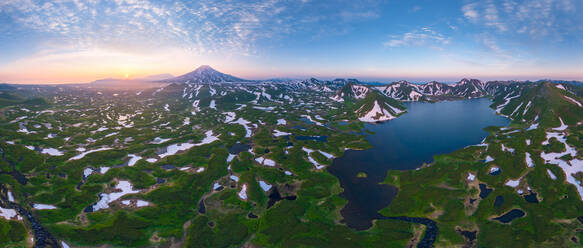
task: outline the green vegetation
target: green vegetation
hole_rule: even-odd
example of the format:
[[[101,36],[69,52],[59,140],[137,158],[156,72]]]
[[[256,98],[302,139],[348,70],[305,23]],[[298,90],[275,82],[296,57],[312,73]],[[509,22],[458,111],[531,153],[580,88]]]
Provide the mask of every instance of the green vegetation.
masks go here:
[[[7,221],[4,219],[0,218],[0,246],[5,247],[19,247],[24,246],[24,242],[26,237],[27,237],[26,230],[24,226],[21,222],[17,221]]]
[[[415,244],[423,237],[424,226],[397,220],[375,220],[370,230],[357,231],[346,226],[340,212],[347,202],[340,195],[343,191],[337,178],[317,166],[328,166],[347,149],[366,149],[371,147],[364,137],[364,123],[357,121],[362,109],[370,110],[374,102],[405,110],[401,103],[374,90],[361,99],[354,99],[353,82],[344,84],[314,80],[299,90],[295,84],[201,85],[172,84],[160,89],[150,89],[142,91],[80,88],[71,87],[10,90],[2,93],[0,124],[0,183],[13,194],[16,203],[28,211],[58,240],[74,246],[163,247],[174,245],[188,247],[402,247]],[[543,145],[548,132],[564,132],[568,145],[579,151],[583,148],[583,126],[577,124],[583,117],[583,110],[566,97],[581,102],[577,89],[563,90],[547,83],[532,84],[511,84],[493,96],[493,108],[500,107],[511,93],[518,95],[501,108],[501,113],[513,117],[510,128],[488,127],[487,146],[470,146],[450,154],[436,156],[434,162],[418,170],[388,172],[385,183],[398,187],[398,194],[391,204],[379,212],[386,216],[424,217],[436,221],[439,231],[435,245],[444,247],[463,246],[467,242],[458,230],[477,231],[477,246],[482,247],[519,247],[530,246],[555,247],[576,246],[571,237],[583,238],[578,232],[583,226],[577,219],[583,212],[583,205],[576,188],[565,181],[565,175],[559,166],[545,163],[540,153],[565,152],[567,148],[561,140],[553,138]],[[0,218],[0,247],[25,247],[30,225],[27,221],[10,221]],[[515,208],[523,210],[527,215],[506,224],[490,220]],[[110,202],[105,201],[110,194],[121,192],[116,187],[122,181],[128,181],[134,191]],[[480,199],[479,182],[494,190],[488,197]],[[523,197],[530,191],[537,193],[538,203],[527,202]],[[564,162],[582,158],[580,153],[560,156]],[[501,168],[503,173],[495,177],[489,174],[491,165]],[[106,206],[96,211],[86,211],[103,199]],[[90,153],[77,160],[72,157],[100,148],[112,149]],[[33,209],[33,204],[52,205],[55,209]],[[338,92],[345,93],[342,103],[331,99]],[[525,160],[527,151],[536,166],[528,167]],[[559,116],[568,126],[565,130],[551,130],[560,126]],[[52,148],[63,154],[54,156],[42,150]],[[521,181],[515,188],[508,186],[509,179]],[[187,146],[193,146],[167,156],[161,155]],[[359,172],[355,180],[369,177],[365,172]],[[233,148],[244,144],[251,146],[238,151]],[[483,161],[488,155],[495,160],[487,164]],[[583,172],[573,176],[581,181]],[[515,150],[504,152],[502,145]],[[468,180],[469,173],[476,176],[474,180]],[[288,134],[275,137],[276,131]],[[505,200],[494,205],[499,196]],[[526,129],[538,122],[538,128]],[[214,136],[214,142],[202,142]],[[557,176],[554,181],[548,171]]]

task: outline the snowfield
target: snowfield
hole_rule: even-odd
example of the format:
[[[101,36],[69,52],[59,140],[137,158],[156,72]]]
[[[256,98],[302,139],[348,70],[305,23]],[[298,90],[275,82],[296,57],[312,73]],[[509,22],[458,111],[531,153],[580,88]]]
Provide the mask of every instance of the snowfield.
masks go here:
[[[359,118],[360,121],[367,122],[372,122],[385,121],[390,120],[395,118],[390,112],[383,108],[381,108],[377,101],[374,101],[374,104],[372,109],[363,116]]]

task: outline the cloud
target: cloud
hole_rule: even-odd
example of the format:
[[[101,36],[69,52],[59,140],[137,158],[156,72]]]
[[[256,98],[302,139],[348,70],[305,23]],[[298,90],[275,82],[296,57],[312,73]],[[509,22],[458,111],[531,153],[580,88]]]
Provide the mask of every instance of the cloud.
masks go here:
[[[43,1],[21,0],[2,0],[0,4],[0,15],[8,18],[10,26],[0,27],[1,32],[3,28],[12,29],[32,30],[69,43],[75,43],[79,46],[88,45],[106,47],[116,46],[121,49],[139,49],[146,51],[162,46],[171,47],[181,47],[203,53],[215,53],[221,51],[228,53],[247,53],[251,51],[255,41],[262,37],[272,37],[275,29],[266,26],[272,25],[271,21],[286,8],[280,2],[273,0],[243,1],[238,2],[212,0],[199,2],[157,2],[146,0],[82,1],[78,0]],[[81,47],[87,49],[93,47]]]
[[[476,4],[467,4],[462,7],[463,16],[470,20],[477,20],[479,16],[478,12],[474,9]]]
[[[503,33],[515,33],[524,34],[536,39],[552,36],[559,40],[565,36],[581,34],[580,26],[583,21],[583,17],[580,12],[583,6],[583,2],[579,1],[565,0],[509,0],[505,1],[495,0],[485,0],[472,2],[462,6],[461,11],[465,19],[471,23],[488,28],[492,28],[496,31]]]
[[[428,46],[434,48],[438,48],[442,46],[450,44],[451,38],[447,37],[442,34],[435,31],[427,27],[425,27],[418,30],[414,30],[410,32],[405,33],[401,35],[393,35],[391,39],[382,44],[385,46],[390,47],[422,46]]]

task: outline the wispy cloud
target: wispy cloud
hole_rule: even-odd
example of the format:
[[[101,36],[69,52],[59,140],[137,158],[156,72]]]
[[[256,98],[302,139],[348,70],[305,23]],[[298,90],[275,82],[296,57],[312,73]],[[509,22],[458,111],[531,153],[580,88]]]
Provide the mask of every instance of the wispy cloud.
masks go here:
[[[514,33],[525,34],[535,38],[540,38],[550,36],[561,39],[564,34],[573,34],[576,32],[581,32],[580,25],[583,17],[580,13],[583,6],[583,2],[570,0],[529,0],[525,1],[513,0],[502,1],[494,0],[488,0],[484,1],[477,1],[466,4],[461,9],[462,13],[466,20],[474,24],[481,25],[487,28],[494,28],[494,30],[505,33]]]
[[[425,27],[420,29],[405,33],[401,35],[392,35],[390,40],[384,42],[384,46],[391,47],[419,46],[428,46],[434,48],[439,48],[446,45],[450,44],[451,38],[447,37],[444,35],[428,27]]]
[[[156,2],[145,0],[85,1],[75,0],[48,1],[18,0],[2,0],[0,4],[0,14],[10,19],[15,25],[42,33],[46,33],[77,45],[108,46],[115,44],[125,49],[129,48],[146,50],[161,46],[181,46],[202,53],[212,53],[220,50],[234,52],[251,52],[253,42],[260,37],[270,36],[274,30],[264,27],[286,8],[276,0],[229,2],[222,1],[182,2]],[[13,26],[5,28],[18,28]]]

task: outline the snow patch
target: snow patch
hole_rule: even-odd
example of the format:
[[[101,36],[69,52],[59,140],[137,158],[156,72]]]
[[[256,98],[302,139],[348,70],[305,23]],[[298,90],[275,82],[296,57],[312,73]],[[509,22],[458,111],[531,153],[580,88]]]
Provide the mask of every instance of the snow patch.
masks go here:
[[[39,210],[50,210],[57,209],[57,207],[53,205],[43,204],[33,204],[33,208]]]
[[[141,192],[137,190],[133,190],[133,188],[130,182],[128,181],[119,181],[115,188],[117,192],[113,192],[108,194],[104,193],[100,193],[100,199],[97,203],[92,206],[93,211],[97,211],[101,209],[104,209],[109,208],[109,204],[117,200],[125,195],[138,193]]]
[[[264,181],[260,180],[259,183],[259,184],[263,191],[267,192],[268,191],[272,188],[272,185],[269,184]]]
[[[213,132],[214,131],[210,130],[205,133],[206,136],[201,142],[193,144],[194,143],[184,143],[174,144],[167,147],[165,153],[159,155],[160,159],[168,156],[174,155],[179,152],[191,149],[192,147],[199,146],[212,143],[213,142],[218,140],[218,136],[213,136]]]
[[[239,197],[244,200],[247,200],[247,184],[244,184],[242,187],[241,191],[238,194]]]

